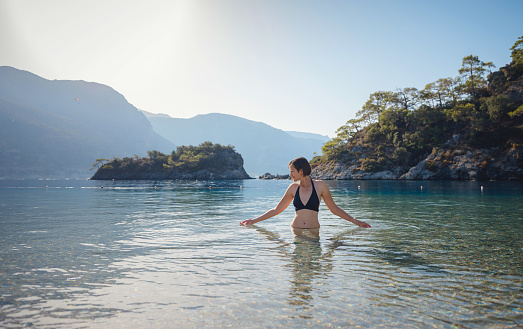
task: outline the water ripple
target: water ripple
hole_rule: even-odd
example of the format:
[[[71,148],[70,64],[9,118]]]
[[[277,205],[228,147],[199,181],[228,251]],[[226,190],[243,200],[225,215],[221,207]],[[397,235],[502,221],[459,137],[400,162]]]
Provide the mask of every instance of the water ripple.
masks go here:
[[[374,226],[369,230],[357,228],[329,213],[323,204],[320,209],[321,235],[295,236],[288,226],[294,214],[290,208],[277,217],[252,227],[239,227],[239,221],[258,215],[276,204],[289,182],[272,181],[196,182],[107,182],[84,182],[67,182],[62,186],[43,187],[57,182],[44,181],[31,186],[0,190],[1,284],[0,324],[5,327],[79,328],[202,327],[413,327],[470,328],[522,326],[523,238],[523,210],[519,204],[523,188],[518,184],[485,182],[485,193],[480,193],[476,183],[423,182],[423,192],[417,182],[328,182],[338,206]]]

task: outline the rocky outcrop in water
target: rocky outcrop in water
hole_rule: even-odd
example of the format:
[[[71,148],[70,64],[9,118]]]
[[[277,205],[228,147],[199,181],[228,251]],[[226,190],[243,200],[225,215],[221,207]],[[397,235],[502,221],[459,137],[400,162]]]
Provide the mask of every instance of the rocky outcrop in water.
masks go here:
[[[225,146],[206,142],[198,146],[183,146],[179,147],[169,155],[164,154],[156,151],[149,151],[149,158],[133,158],[115,159],[102,165],[91,179],[96,180],[206,180],[223,180],[250,179],[243,166],[243,159],[241,155],[236,152],[232,146]]]
[[[264,175],[259,176],[259,179],[272,180],[287,180],[291,179],[290,175],[289,174],[283,175],[278,175],[280,174],[273,175],[269,173],[265,173]]]
[[[359,170],[357,163],[347,165],[339,163],[320,164],[314,168],[312,177],[319,179],[332,180],[523,180],[523,146],[515,146],[508,150],[501,151],[499,147],[484,149],[464,149],[448,148],[434,149],[430,155],[413,167],[397,166],[377,172],[367,172]]]

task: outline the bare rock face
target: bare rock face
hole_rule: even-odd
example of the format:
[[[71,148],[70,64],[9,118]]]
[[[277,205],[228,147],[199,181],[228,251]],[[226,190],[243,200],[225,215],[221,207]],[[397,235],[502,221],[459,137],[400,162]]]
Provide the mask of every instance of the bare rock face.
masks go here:
[[[314,168],[312,177],[320,179],[331,180],[430,180],[523,180],[523,146],[517,145],[506,151],[500,151],[497,147],[486,149],[466,150],[456,149],[448,144],[448,148],[436,149],[426,158],[411,168],[399,167],[388,168],[379,172],[365,172],[357,169],[357,165],[329,164],[323,164]]]
[[[523,99],[523,78],[520,77],[517,82],[516,82],[509,87],[505,92],[506,95],[511,99],[517,101]]]
[[[360,170],[356,165],[346,165],[339,163],[336,164],[322,165],[315,167],[311,176],[316,179],[331,180],[394,180],[399,178],[404,172],[401,167],[390,168],[386,170],[377,172],[368,172]]]
[[[462,150],[444,149],[434,152],[398,179],[432,179],[455,180],[523,180],[523,151],[521,147],[515,147],[505,152],[500,152],[498,148],[483,149],[475,150]]]

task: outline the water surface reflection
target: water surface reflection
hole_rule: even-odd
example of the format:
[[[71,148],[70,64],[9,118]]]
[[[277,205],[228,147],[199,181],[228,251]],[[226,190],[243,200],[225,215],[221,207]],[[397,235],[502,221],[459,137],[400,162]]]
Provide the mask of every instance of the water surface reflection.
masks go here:
[[[294,214],[292,208],[256,227],[239,227],[239,221],[266,210],[278,201],[288,182],[250,180],[234,182],[106,182],[103,190],[98,182],[51,187],[50,181],[31,187],[0,188],[0,326],[44,328],[247,327],[468,327],[522,327],[523,229],[523,187],[515,184],[485,182],[483,194],[476,183],[423,182],[423,191],[419,187],[420,182],[329,182],[335,202],[358,218],[370,222],[373,229],[356,228],[329,213],[323,205],[320,211],[321,231],[289,229]]]
[[[278,233],[269,231],[265,228],[257,226],[251,226],[268,240],[275,245],[269,248],[285,259],[284,268],[290,273],[289,284],[289,289],[287,302],[295,310],[298,317],[305,319],[314,319],[315,299],[327,299],[331,297],[332,291],[330,287],[331,273],[334,265],[333,258],[334,252],[339,248],[348,246],[343,240],[361,230],[361,228],[351,228],[335,235],[322,242],[320,236],[320,228],[308,229],[294,228],[290,227],[293,237],[293,243],[286,242]]]

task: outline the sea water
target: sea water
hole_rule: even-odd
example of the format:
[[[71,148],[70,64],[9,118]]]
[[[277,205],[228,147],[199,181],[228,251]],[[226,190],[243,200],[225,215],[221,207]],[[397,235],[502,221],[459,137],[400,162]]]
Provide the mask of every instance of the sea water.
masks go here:
[[[320,234],[296,235],[289,226],[294,214],[292,206],[276,217],[249,227],[240,227],[239,222],[259,215],[276,205],[290,182],[256,180],[228,181],[0,181],[0,328],[196,328],[359,327],[514,328],[523,326],[523,182],[328,181],[334,201],[350,214],[373,225],[370,229],[359,228],[331,214],[323,203],[320,208]]]

